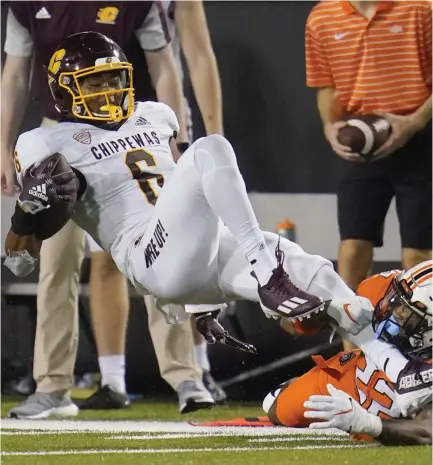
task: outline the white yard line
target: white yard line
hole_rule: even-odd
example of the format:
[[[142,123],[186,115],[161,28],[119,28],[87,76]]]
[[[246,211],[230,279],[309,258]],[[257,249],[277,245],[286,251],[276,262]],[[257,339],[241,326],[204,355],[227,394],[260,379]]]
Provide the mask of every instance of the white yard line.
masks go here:
[[[359,448],[371,447],[371,445],[359,445],[352,444],[348,445],[316,445],[306,446],[284,447],[237,447],[215,448],[191,448],[183,449],[179,448],[175,449],[128,449],[124,450],[118,449],[110,449],[106,450],[102,449],[76,450],[45,451],[13,452],[1,452],[1,456],[34,456],[77,455],[87,455],[96,454],[100,455],[109,454],[158,454],[177,453],[228,452],[251,452],[264,451],[287,450],[309,450]]]
[[[184,433],[149,435],[114,435],[106,437],[103,439],[112,440],[144,440],[146,441],[158,439],[183,439],[225,437],[234,437],[233,433],[227,431],[217,432],[210,431],[203,433],[196,433],[192,434],[188,433]],[[291,433],[285,435],[285,437],[281,437],[280,431],[275,431],[276,438],[268,437],[269,438],[249,439],[249,442],[260,442],[283,441],[303,441],[307,440],[342,441],[346,441],[350,439],[349,436],[336,438],[330,435],[324,436],[306,436],[305,433],[299,434],[297,431],[295,434]],[[238,434],[237,437],[246,436],[261,436],[259,431],[245,431],[243,435]]]
[[[27,431],[32,434],[38,430],[46,432],[65,434],[72,434],[82,432],[105,433],[170,433],[207,434],[211,436],[218,434],[222,434],[230,436],[269,436],[296,435],[319,436],[349,436],[344,432],[336,429],[318,430],[311,430],[307,428],[261,427],[233,427],[229,426],[219,427],[210,427],[196,426],[186,422],[142,421],[86,421],[80,420],[76,421],[66,420],[27,420],[1,419],[0,426],[3,431],[10,429],[21,430],[23,435]]]
[[[260,438],[248,439],[248,442],[253,443],[281,442],[286,442],[309,441],[327,441],[340,442],[344,442],[348,443],[350,441],[350,437],[346,438],[339,437],[337,438],[329,437],[299,436],[297,437],[276,437]]]

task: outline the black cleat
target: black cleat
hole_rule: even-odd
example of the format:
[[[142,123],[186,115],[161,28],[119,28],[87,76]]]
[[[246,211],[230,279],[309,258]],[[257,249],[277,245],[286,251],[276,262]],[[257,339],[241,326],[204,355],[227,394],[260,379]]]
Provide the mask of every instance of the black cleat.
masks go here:
[[[80,410],[102,410],[121,409],[126,408],[130,405],[130,401],[126,394],[122,394],[117,392],[111,388],[107,385],[101,387],[92,395],[78,404]]]
[[[287,318],[290,320],[300,320],[311,317],[311,314],[320,312],[324,310],[325,306],[323,299],[308,293],[295,286],[286,272],[283,267],[284,256],[284,252],[280,249],[278,244],[276,248],[277,268],[273,270],[273,273],[266,285],[262,286],[258,285],[258,292],[260,304],[266,315],[273,314]]]

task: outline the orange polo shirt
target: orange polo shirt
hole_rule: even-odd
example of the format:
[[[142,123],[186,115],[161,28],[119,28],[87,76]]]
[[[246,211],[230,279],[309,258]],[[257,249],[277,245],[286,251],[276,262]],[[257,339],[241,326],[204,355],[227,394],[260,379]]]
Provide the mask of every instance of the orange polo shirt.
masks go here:
[[[335,1],[325,0],[316,5],[310,13],[306,27],[306,58],[307,86],[312,87],[321,87],[334,86],[339,93],[339,97],[344,109],[347,113],[368,114],[378,110],[401,114],[413,113],[431,94],[432,76],[432,12],[431,3],[426,1],[390,1],[378,2],[373,18],[368,19],[359,14],[349,1]]]

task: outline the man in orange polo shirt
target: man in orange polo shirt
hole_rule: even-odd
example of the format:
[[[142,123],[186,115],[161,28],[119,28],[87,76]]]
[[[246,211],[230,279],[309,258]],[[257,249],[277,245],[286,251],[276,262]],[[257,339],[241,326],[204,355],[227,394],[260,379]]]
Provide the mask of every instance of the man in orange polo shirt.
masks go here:
[[[391,200],[395,195],[402,243],[402,266],[407,269],[431,257],[432,237],[432,198],[431,185],[432,157],[431,112],[432,58],[432,15],[430,2],[418,1],[322,1],[313,8],[306,25],[306,52],[307,86],[317,88],[318,109],[323,122],[325,136],[338,156],[349,161],[338,191],[338,217],[341,240],[338,262],[339,274],[353,290],[366,277],[372,263],[373,247],[383,246],[383,225]],[[368,114],[379,113],[390,122],[393,130],[391,137],[377,152],[373,163],[366,163],[358,156],[337,141],[337,131],[346,124],[340,120],[346,114]]]

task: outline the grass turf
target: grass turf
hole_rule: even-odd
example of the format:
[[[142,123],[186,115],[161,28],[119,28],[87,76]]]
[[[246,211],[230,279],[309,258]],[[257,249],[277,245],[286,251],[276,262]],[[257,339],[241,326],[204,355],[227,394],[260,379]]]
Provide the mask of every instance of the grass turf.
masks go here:
[[[95,432],[67,431],[52,432],[36,430],[19,430],[3,429],[2,442],[2,463],[14,465],[94,465],[137,465],[145,463],[149,465],[260,465],[264,464],[329,465],[371,465],[387,463],[394,465],[426,465],[431,463],[431,447],[412,447],[388,448],[350,442],[346,437],[304,435],[305,431],[288,433],[282,428],[275,428],[275,433],[261,434],[262,428],[245,429],[240,433],[228,435],[228,430],[197,429],[197,435],[185,432],[170,434],[162,428],[160,432]],[[148,421],[159,420],[199,422],[205,420],[227,419],[244,416],[264,415],[259,405],[251,404],[235,404],[185,415],[179,415],[176,403],[149,401],[136,402],[128,409],[117,411],[105,411],[81,412],[76,420],[110,420],[119,422],[123,420]],[[6,416],[9,409],[23,399],[2,398],[2,417]],[[17,453],[27,455],[8,455]]]

